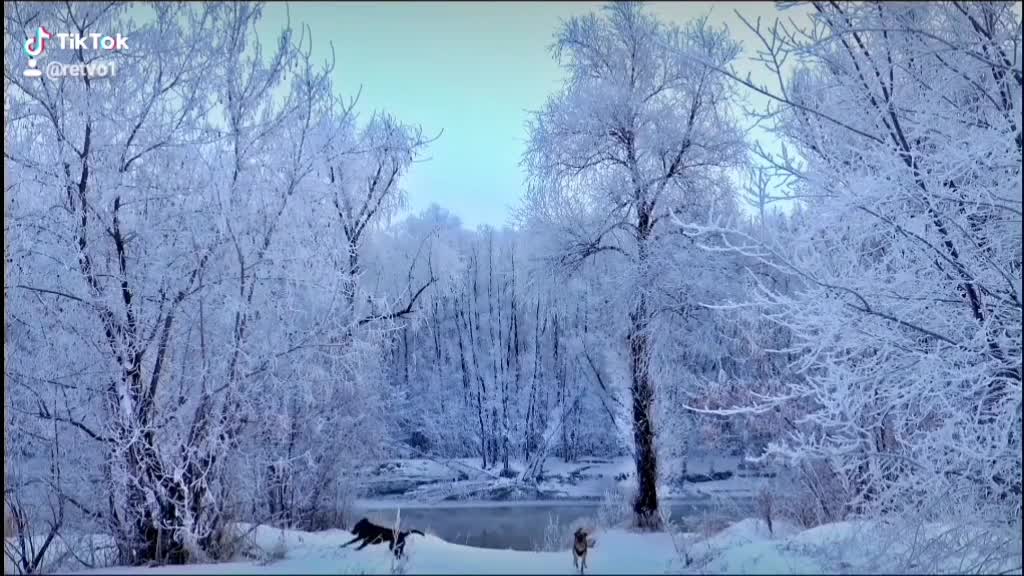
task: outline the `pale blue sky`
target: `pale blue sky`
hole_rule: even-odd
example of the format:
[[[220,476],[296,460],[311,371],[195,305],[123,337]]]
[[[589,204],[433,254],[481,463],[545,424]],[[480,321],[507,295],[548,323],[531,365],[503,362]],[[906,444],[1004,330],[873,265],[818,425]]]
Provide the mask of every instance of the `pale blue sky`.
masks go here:
[[[548,95],[561,85],[561,71],[547,50],[562,19],[600,9],[601,3],[576,2],[298,2],[266,4],[259,32],[265,40],[282,28],[289,12],[295,30],[302,21],[311,27],[315,59],[326,59],[333,43],[336,60],[334,87],[347,97],[362,87],[359,109],[365,115],[378,108],[389,111],[405,122],[421,124],[428,135],[444,130],[442,137],[430,146],[427,159],[413,167],[403,183],[409,194],[409,211],[417,212],[435,202],[460,217],[466,226],[504,225],[524,190],[524,175],[518,164],[525,146],[528,111],[540,108]],[[648,9],[666,21],[682,22],[709,12],[712,22],[725,25],[749,49],[754,39],[735,15],[736,9],[752,20],[759,15],[768,20],[782,14],[769,2],[655,2]]]

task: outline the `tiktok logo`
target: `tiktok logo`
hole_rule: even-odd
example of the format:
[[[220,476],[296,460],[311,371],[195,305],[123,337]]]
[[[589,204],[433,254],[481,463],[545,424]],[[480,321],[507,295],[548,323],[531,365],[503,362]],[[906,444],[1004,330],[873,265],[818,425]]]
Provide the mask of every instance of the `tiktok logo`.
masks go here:
[[[52,36],[43,26],[37,28],[36,35],[25,40],[23,47],[25,52],[29,57],[28,67],[23,73],[24,77],[37,78],[42,76],[42,71],[37,68],[38,63],[36,59],[44,53],[46,49],[46,40],[50,39]]]
[[[58,32],[52,35],[45,27],[39,26],[33,36],[24,41],[23,48],[28,57],[27,67],[23,72],[24,76],[30,78],[40,78],[44,76],[52,80],[65,77],[102,78],[116,76],[116,62],[91,60],[87,63],[81,61],[71,64],[55,59],[47,64],[45,70],[39,69],[38,60],[49,48],[57,50],[94,50],[112,52],[128,49],[128,38],[122,34],[108,35],[97,33],[80,34]],[[57,43],[55,47],[47,44],[50,39]]]

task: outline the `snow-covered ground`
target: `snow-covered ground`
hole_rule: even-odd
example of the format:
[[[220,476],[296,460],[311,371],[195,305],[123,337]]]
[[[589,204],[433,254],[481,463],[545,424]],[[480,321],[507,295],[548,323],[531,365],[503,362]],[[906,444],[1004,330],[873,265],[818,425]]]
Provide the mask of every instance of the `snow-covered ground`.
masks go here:
[[[354,512],[388,525],[400,514],[404,528],[424,529],[428,536],[410,536],[405,560],[396,561],[385,546],[339,548],[352,537],[348,531],[337,529],[313,533],[262,526],[239,526],[244,542],[234,561],[183,566],[133,567],[104,567],[102,560],[83,573],[204,574],[424,574],[570,574],[574,572],[568,538],[577,523],[593,526],[600,505],[595,500],[613,488],[629,488],[629,461],[548,462],[544,483],[549,491],[561,485],[561,491],[544,499],[477,500],[472,494],[461,499],[429,498],[447,484],[482,482],[494,487],[513,480],[487,477],[490,472],[475,470],[473,461],[436,463],[429,460],[398,460],[380,467],[380,477],[400,478],[411,483],[408,490],[361,501]],[[662,501],[678,529],[665,533],[642,534],[616,528],[596,532],[597,545],[590,553],[588,574],[867,573],[1021,573],[1020,532],[1002,532],[1003,541],[980,537],[976,531],[935,525],[912,526],[909,522],[842,522],[803,530],[777,519],[771,532],[763,521],[749,518],[729,523],[751,512],[738,508],[727,514],[698,511],[692,502],[682,505],[680,515],[672,502],[700,501],[721,503],[750,494],[762,480],[758,477],[743,477],[737,459],[702,462],[687,469],[691,475],[733,470],[729,479],[691,483],[704,493],[678,491]],[[69,559],[62,542],[52,554],[66,557],[59,568],[64,572],[82,566]],[[552,547],[550,532],[563,540]],[[721,486],[732,482],[733,490]]]
[[[878,523],[843,522],[800,531],[786,524],[776,525],[772,534],[761,520],[746,519],[706,538],[695,534],[641,534],[620,530],[598,531],[596,547],[590,552],[588,574],[742,573],[853,573],[874,572],[1021,573],[1019,539],[1014,557],[1011,546],[1004,549],[1004,558],[997,563],[984,564],[992,549],[965,552],[957,546],[966,543],[961,533],[938,540],[944,530],[937,526],[922,526],[919,534],[907,534],[906,528],[888,528]],[[250,555],[259,558],[218,564],[140,568],[105,568],[92,573],[204,574],[361,574],[420,573],[443,574],[573,574],[572,558],[568,546],[558,552],[532,552],[476,548],[443,541],[432,535],[410,537],[406,560],[395,561],[384,544],[360,550],[338,548],[351,537],[347,531],[335,530],[313,533],[258,527],[250,533]],[[898,529],[903,538],[894,538]]]
[[[446,542],[432,535],[424,537],[411,536],[406,548],[408,558],[396,562],[385,545],[371,546],[358,551],[352,547],[341,550],[337,547],[352,537],[347,531],[339,530],[311,533],[260,528],[254,535],[254,541],[265,550],[285,549],[284,558],[273,561],[248,561],[207,565],[154,567],[141,571],[135,568],[103,569],[102,573],[119,573],[174,574],[194,572],[225,574],[248,573],[281,574],[388,574],[393,572],[440,574],[498,574],[507,573],[530,574],[571,574],[573,567],[569,549],[557,552],[530,552],[476,548]],[[617,531],[599,535],[599,541],[588,562],[594,574],[613,573],[663,574],[669,571],[675,559],[671,538],[667,535],[640,535]]]

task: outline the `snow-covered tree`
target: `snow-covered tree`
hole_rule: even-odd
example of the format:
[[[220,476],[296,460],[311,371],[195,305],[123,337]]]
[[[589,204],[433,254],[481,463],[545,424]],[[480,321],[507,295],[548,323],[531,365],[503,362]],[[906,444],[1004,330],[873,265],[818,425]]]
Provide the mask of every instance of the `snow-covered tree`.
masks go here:
[[[830,516],[914,510],[928,516],[951,514],[1020,521],[1021,503],[1021,20],[1012,3],[856,4],[813,3],[812,26],[779,25],[767,30],[752,25],[764,41],[760,56],[781,81],[775,88],[754,84],[722,66],[722,71],[773,100],[765,115],[790,148],[781,155],[762,154],[762,164],[784,180],[790,195],[806,208],[787,245],[715,226],[690,226],[693,236],[726,242],[791,285],[788,291],[760,280],[754,298],[760,312],[791,334],[795,372],[782,389],[761,395],[759,409],[778,406],[788,414],[790,426],[771,451],[796,463],[818,465],[840,489],[839,506]],[[786,78],[784,60],[799,57],[800,66]]]
[[[325,177],[320,168],[337,161],[333,144],[348,134],[323,128],[347,124],[351,109],[336,99],[329,81],[331,69],[310,62],[309,34],[284,30],[269,55],[263,51],[254,30],[262,11],[254,4],[152,5],[143,19],[131,18],[123,5],[11,3],[4,12],[6,37],[27,38],[40,24],[83,34],[116,31],[131,38],[130,49],[103,55],[118,65],[115,77],[27,78],[21,42],[5,43],[5,81],[11,88],[4,147],[10,176],[5,194],[11,360],[8,369],[11,412],[18,415],[24,449],[17,460],[20,474],[45,476],[60,463],[60,509],[113,535],[123,562],[181,561],[213,554],[228,516],[249,513],[291,524],[304,522],[333,496],[336,480],[352,461],[374,454],[382,421],[376,381],[380,334],[397,312],[370,310],[358,317],[352,307],[351,235],[322,234],[334,212],[321,210]],[[367,146],[345,150],[352,177],[387,171],[388,190],[395,191],[409,153],[388,154],[401,124],[379,115],[353,140]],[[372,187],[371,205],[350,223],[358,231],[374,227],[384,191]],[[88,53],[51,49],[45,58],[81,63]]]
[[[614,305],[621,311],[628,349],[632,438],[639,488],[634,508],[638,525],[657,527],[657,464],[654,417],[655,382],[651,364],[656,343],[655,320],[671,303],[665,301],[666,271],[680,237],[669,219],[673,211],[700,212],[731,203],[726,169],[735,165],[742,153],[742,138],[730,113],[731,83],[701,62],[709,61],[723,67],[737,55],[738,47],[725,31],[712,29],[705,20],[697,20],[681,28],[661,23],[635,3],[618,3],[606,6],[603,16],[593,14],[568,20],[558,33],[552,51],[566,69],[566,83],[530,121],[530,142],[523,161],[532,180],[523,211],[523,224],[554,239],[552,265],[572,271],[599,259],[616,259],[615,270],[621,276]]]

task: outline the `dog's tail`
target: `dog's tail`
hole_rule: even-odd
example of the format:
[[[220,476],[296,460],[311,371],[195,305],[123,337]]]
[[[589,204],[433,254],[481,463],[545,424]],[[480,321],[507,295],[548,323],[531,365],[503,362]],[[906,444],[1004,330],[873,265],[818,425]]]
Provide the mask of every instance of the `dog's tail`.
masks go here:
[[[417,534],[421,536],[425,536],[426,535],[422,532],[414,529],[409,531],[409,534]]]

